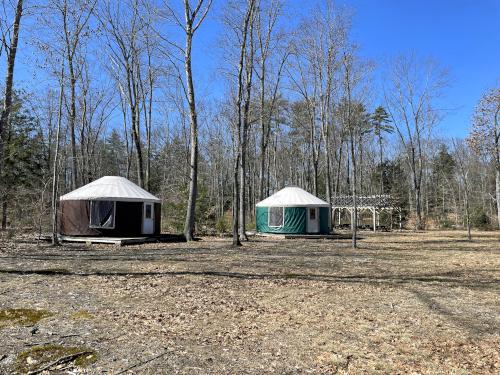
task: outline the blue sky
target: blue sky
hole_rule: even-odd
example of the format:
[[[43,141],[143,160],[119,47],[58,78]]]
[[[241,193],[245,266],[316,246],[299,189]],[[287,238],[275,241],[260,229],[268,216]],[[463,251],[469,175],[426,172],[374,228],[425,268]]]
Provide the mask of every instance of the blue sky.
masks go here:
[[[475,105],[485,90],[500,82],[500,0],[422,0],[418,1],[400,0],[338,0],[337,4],[348,5],[354,12],[352,39],[361,46],[360,55],[376,62],[380,72],[385,61],[400,53],[414,52],[423,57],[431,56],[450,71],[451,84],[442,103],[444,108],[448,109],[448,113],[438,128],[438,135],[445,137],[463,137],[467,135],[471,115]],[[211,16],[200,29],[194,43],[195,53],[196,84],[201,96],[223,92],[217,80],[218,55],[214,52],[221,37],[221,29],[217,18],[225,3],[221,0],[214,0],[214,8]],[[40,69],[34,69],[35,51],[28,47],[19,54],[16,72],[19,86],[36,91],[37,87],[30,87],[35,82],[46,81],[40,74]],[[290,22],[295,22],[318,2],[315,1],[288,0]],[[30,37],[25,32],[21,37],[21,43],[25,43],[24,37]],[[380,80],[374,83],[381,85]]]
[[[352,39],[361,46],[361,56],[376,61],[379,73],[385,63],[397,54],[414,52],[421,57],[431,57],[450,71],[451,85],[446,90],[441,103],[447,114],[436,130],[437,134],[443,137],[465,137],[469,129],[471,116],[475,105],[485,90],[500,82],[500,0],[343,0],[338,0],[336,4],[349,6],[354,12]],[[200,54],[209,59],[220,29],[215,20],[210,18],[204,26],[206,35],[199,36],[198,45]],[[306,14],[318,1],[289,0],[288,5],[292,17]],[[216,0],[215,14],[219,12],[225,2]],[[207,61],[197,68],[205,74]],[[200,90],[209,89],[202,82]]]
[[[353,38],[361,44],[363,54],[379,63],[396,54],[414,51],[420,55],[430,55],[450,70],[451,84],[442,103],[450,110],[437,131],[444,136],[466,136],[470,123],[470,119],[475,105],[485,90],[500,82],[500,0],[422,0],[418,1],[396,0],[353,0],[344,2],[356,10],[353,29]]]

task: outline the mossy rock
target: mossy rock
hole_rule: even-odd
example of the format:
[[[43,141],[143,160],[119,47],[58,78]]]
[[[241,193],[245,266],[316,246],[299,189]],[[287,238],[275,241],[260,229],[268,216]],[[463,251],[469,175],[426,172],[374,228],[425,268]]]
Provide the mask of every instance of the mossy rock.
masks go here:
[[[44,310],[26,309],[0,309],[0,329],[9,326],[17,325],[26,326],[30,326],[35,324],[42,319],[54,315],[48,311]]]
[[[97,360],[97,354],[95,351],[85,347],[68,347],[52,344],[40,346],[35,346],[18,354],[16,362],[16,371],[23,374],[32,372],[41,368],[51,363],[54,363],[54,367],[71,362],[73,362],[75,366],[81,367],[85,367],[93,363]],[[60,363],[56,363],[59,359]]]

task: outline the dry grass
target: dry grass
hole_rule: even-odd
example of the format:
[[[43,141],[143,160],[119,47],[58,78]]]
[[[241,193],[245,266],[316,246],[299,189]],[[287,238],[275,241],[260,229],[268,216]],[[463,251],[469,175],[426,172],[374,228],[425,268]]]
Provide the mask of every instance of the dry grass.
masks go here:
[[[13,372],[16,356],[29,346],[40,343],[93,348],[98,354],[98,360],[83,371],[90,373],[129,371],[133,373],[293,373],[358,374],[373,373],[474,374],[499,372],[499,296],[500,232],[474,233],[476,239],[470,244],[462,232],[396,233],[371,234],[363,231],[359,250],[351,250],[349,240],[291,240],[255,239],[240,249],[231,248],[228,241],[212,238],[189,244],[155,244],[127,247],[69,245],[61,248],[37,247],[31,243],[6,241],[0,244],[0,308],[25,308],[51,311],[55,315],[36,324],[37,332],[32,334],[32,327],[15,326],[3,328],[0,341],[6,355],[0,362],[0,372]],[[86,319],[74,319],[84,311]]]

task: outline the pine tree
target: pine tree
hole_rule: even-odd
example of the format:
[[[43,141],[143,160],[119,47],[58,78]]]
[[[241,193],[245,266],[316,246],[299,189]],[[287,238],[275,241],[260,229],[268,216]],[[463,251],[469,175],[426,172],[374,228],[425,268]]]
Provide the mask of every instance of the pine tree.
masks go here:
[[[390,123],[391,121],[389,115],[383,106],[378,106],[375,110],[371,117],[371,122],[375,136],[377,137],[379,148],[379,159],[380,165],[383,165],[384,160],[383,157],[383,133],[389,133],[389,134],[394,132],[394,127]],[[382,177],[380,179],[380,194],[383,194],[384,190],[384,181]]]

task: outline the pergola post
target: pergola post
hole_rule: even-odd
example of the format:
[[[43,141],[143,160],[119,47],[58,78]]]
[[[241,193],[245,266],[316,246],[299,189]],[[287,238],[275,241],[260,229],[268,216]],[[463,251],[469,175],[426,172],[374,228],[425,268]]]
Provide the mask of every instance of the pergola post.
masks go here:
[[[341,224],[341,210],[339,207],[338,212],[338,225],[340,228]]]
[[[372,209],[373,225],[373,231],[376,232],[376,209],[374,208]]]

